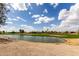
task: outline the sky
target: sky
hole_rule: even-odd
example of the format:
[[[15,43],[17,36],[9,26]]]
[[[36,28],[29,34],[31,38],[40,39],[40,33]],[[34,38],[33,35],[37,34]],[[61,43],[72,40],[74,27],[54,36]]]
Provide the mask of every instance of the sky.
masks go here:
[[[41,30],[46,31],[48,29],[50,31],[62,31],[60,32],[67,31],[78,31],[79,29],[79,16],[78,18],[79,14],[79,4],[73,3],[6,3],[6,7],[11,10],[10,11],[10,12],[7,13],[7,16],[6,25],[0,27],[1,31],[3,30],[8,31],[18,31],[19,29],[23,29],[27,32],[32,31],[43,31]]]

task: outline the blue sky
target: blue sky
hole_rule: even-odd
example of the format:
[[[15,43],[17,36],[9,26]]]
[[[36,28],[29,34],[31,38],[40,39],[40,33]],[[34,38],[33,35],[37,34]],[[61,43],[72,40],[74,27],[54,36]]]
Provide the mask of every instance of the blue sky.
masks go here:
[[[32,31],[36,30],[39,31],[48,29],[51,30],[55,30],[60,29],[56,27],[64,28],[61,26],[61,24],[66,23],[65,18],[68,19],[66,18],[70,17],[71,9],[75,10],[73,9],[75,9],[75,5],[77,4],[74,3],[9,3],[8,5],[7,3],[7,8],[11,9],[10,10],[10,13],[9,11],[7,15],[8,19],[6,21],[7,25],[6,25],[0,28],[3,30],[10,31],[14,31],[12,30],[17,31],[21,28],[25,30],[26,31]],[[68,23],[71,25],[74,25],[72,24]],[[59,30],[63,31],[62,29]],[[70,8],[73,7],[74,6],[74,8]],[[61,11],[64,10],[64,12]],[[68,27],[69,28],[69,26],[65,26]],[[66,30],[65,31],[67,31],[69,29]],[[75,15],[75,12],[74,13]]]

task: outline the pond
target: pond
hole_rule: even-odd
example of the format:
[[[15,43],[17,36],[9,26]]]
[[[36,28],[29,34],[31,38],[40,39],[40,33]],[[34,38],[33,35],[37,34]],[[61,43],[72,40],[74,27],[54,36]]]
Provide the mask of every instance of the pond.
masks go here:
[[[64,41],[65,40],[61,38],[51,37],[47,37],[43,36],[45,37],[41,36],[33,36],[21,35],[0,35],[0,37],[2,37],[6,38],[7,37],[12,38],[18,40],[23,40],[35,42],[40,42],[53,43],[63,43]]]

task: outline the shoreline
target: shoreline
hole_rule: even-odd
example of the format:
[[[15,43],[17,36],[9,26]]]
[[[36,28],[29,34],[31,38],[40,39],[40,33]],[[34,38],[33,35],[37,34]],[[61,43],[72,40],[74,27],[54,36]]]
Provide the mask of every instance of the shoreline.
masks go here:
[[[50,43],[42,43],[38,42],[40,43],[36,42],[32,42],[26,41],[19,40],[11,42],[4,44],[0,44],[0,56],[79,56],[79,46],[77,45],[73,46],[75,45],[70,45],[63,43],[58,44]],[[60,49],[60,47],[61,47],[61,48]]]
[[[78,41],[75,41],[75,39],[70,39],[72,38],[68,39],[65,39],[69,41],[65,43],[47,43],[37,42],[33,42],[21,40],[16,40],[9,42],[5,43],[7,42],[4,42],[0,43],[0,56],[79,56],[79,44],[76,43],[79,43],[79,38]]]

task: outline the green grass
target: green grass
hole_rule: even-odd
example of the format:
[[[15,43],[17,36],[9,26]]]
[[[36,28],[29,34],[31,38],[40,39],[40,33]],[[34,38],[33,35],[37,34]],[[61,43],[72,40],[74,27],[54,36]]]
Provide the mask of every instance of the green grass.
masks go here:
[[[79,34],[75,35],[71,35],[67,34],[69,35],[62,35],[61,38],[79,38]]]
[[[43,33],[35,33],[37,34],[30,33],[26,34],[28,33],[13,33],[15,34],[10,33],[6,33],[4,34],[0,34],[1,35],[22,35],[35,36],[44,36],[49,37],[53,37],[66,38],[79,38],[79,34],[55,34],[51,33],[53,34]]]
[[[66,38],[79,38],[79,34],[73,34],[75,35],[67,34],[31,34],[31,36],[42,36],[53,37]]]
[[[52,34],[42,33],[40,34],[30,34],[28,35],[35,36],[44,36],[49,37],[53,37],[66,38],[79,38],[79,34]]]

